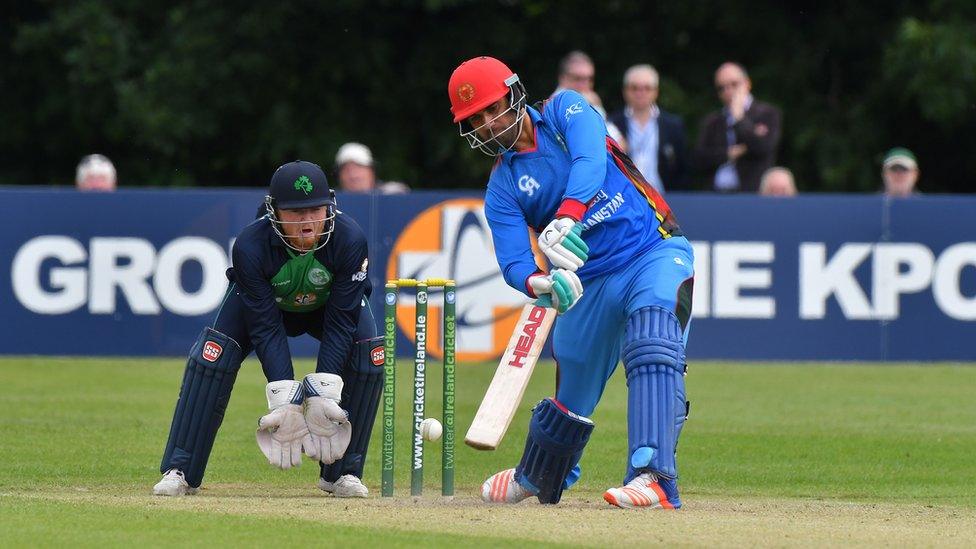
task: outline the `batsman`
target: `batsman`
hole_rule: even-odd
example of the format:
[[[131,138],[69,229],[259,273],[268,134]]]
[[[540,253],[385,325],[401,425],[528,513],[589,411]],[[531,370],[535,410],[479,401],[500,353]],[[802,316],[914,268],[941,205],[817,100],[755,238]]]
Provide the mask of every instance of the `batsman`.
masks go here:
[[[259,419],[256,437],[259,448],[273,466],[285,469],[301,465],[302,453],[320,462],[319,488],[338,497],[367,497],[368,490],[361,480],[370,435],[382,387],[382,338],[377,338],[375,323],[367,303],[370,292],[366,237],[357,223],[338,209],[322,168],[307,161],[294,161],[279,167],[272,177],[265,201],[266,214],[242,229],[233,246],[228,290],[212,324],[203,329],[190,352],[160,469],[164,476],[153,488],[154,495],[175,496],[194,494],[200,485],[242,361],[254,350],[268,382],[265,391],[270,412]],[[321,341],[315,371],[296,381],[287,337],[308,334]]]
[[[580,479],[579,463],[595,424],[589,419],[620,359],[624,365],[628,389],[628,450],[622,486],[608,489],[603,498],[611,505],[626,508],[680,508],[675,447],[687,415],[684,380],[693,283],[693,252],[669,207],[607,133],[602,117],[575,90],[560,91],[536,109],[527,105],[526,90],[516,74],[497,58],[477,57],[459,65],[447,84],[453,118],[470,146],[496,158],[487,186],[485,208],[499,266],[508,284],[531,297],[547,296],[559,314],[552,333],[557,372],[555,397],[542,400],[533,410],[524,452],[517,467],[496,473],[483,483],[482,498],[488,502],[515,503],[535,495],[541,503],[557,504],[563,491]],[[538,245],[553,267],[545,273],[536,266],[527,227],[538,235]]]

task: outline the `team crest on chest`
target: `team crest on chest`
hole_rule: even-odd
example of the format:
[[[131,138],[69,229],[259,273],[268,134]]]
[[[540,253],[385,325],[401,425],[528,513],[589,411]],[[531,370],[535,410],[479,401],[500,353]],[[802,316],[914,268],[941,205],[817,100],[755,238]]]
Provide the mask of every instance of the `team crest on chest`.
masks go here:
[[[328,284],[330,280],[330,276],[324,269],[318,268],[314,268],[309,271],[308,276],[308,281],[317,287],[322,287]]]
[[[518,186],[519,190],[526,193],[530,197],[532,197],[535,191],[540,188],[540,184],[532,177],[528,175],[522,175],[518,181]]]

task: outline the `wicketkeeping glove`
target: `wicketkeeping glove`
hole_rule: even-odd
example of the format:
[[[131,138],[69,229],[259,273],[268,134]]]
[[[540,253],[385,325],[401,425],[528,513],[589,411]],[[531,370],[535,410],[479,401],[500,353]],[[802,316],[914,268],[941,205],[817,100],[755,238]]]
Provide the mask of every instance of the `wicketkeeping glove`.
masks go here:
[[[302,411],[302,387],[300,382],[289,380],[270,382],[265,389],[270,412],[259,419],[256,437],[259,448],[273,466],[285,469],[301,465],[302,442],[309,432]]]
[[[351,440],[351,424],[348,420],[348,413],[339,406],[343,387],[343,380],[339,375],[323,373],[311,373],[304,378],[303,386],[305,395],[305,420],[308,430],[303,442],[304,451],[308,456],[325,464],[330,464],[342,458]]]
[[[565,217],[555,219],[541,232],[538,238],[539,247],[555,268],[565,269],[571,271],[575,271],[582,266],[588,257],[589,248],[581,237],[582,226],[570,218]]]
[[[574,272],[563,269],[553,269],[549,275],[535,275],[529,278],[528,283],[537,297],[544,299],[548,297],[552,303],[552,307],[560,314],[564,313],[572,307],[582,296],[583,288],[579,278]]]

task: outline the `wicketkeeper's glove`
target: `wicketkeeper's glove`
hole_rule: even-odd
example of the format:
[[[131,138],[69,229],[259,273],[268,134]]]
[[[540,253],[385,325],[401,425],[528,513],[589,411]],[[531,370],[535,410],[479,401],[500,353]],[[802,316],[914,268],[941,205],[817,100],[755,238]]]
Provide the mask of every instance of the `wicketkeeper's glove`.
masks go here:
[[[302,411],[302,386],[299,381],[282,380],[269,383],[265,389],[270,412],[259,419],[256,437],[259,447],[271,465],[284,469],[300,466],[302,442],[309,432]]]
[[[304,378],[303,386],[305,394],[305,420],[308,430],[303,442],[304,453],[324,464],[330,464],[342,458],[350,442],[352,427],[346,411],[339,406],[343,387],[343,380],[339,375],[323,373],[311,373]]]

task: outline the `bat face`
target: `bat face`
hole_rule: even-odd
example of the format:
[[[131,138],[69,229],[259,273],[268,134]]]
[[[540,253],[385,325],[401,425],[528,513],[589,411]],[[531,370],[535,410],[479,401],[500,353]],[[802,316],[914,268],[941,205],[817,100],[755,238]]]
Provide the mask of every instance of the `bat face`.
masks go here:
[[[486,394],[465,437],[465,443],[477,450],[493,450],[497,448],[509,426],[521,401],[556,315],[555,310],[537,302],[528,304],[524,307],[519,320]]]

